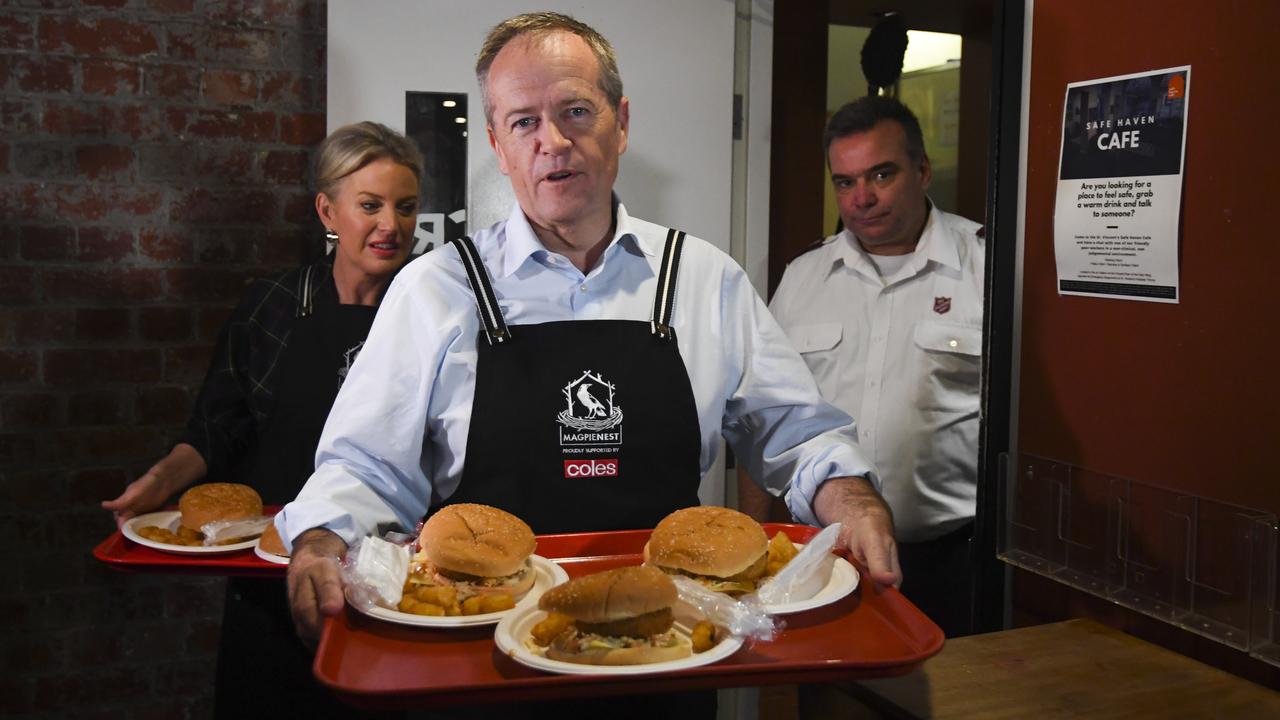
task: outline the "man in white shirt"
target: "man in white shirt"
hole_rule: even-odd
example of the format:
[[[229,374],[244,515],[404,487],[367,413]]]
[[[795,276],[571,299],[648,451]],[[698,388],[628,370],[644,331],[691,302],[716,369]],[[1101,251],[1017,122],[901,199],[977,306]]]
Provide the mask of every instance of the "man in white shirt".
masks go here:
[[[976,495],[984,280],[984,246],[980,225],[934,208],[925,194],[932,174],[917,118],[895,98],[867,96],[841,108],[830,120],[824,137],[832,180],[844,230],[807,249],[788,266],[769,307],[814,374],[824,398],[858,419],[860,443],[881,475],[884,496],[893,511],[904,578],[901,590],[951,636],[970,633],[972,581],[970,547]]]
[[[527,520],[537,533],[649,527],[673,509],[697,503],[697,483],[713,462],[721,434],[771,494],[783,494],[795,515],[815,524],[843,523],[842,539],[879,584],[899,582],[891,518],[858,445],[852,419],[822,400],[809,373],[736,264],[708,243],[632,217],[611,192],[629,129],[629,108],[609,43],[591,28],[561,14],[535,13],[507,20],[490,32],[477,63],[492,147],[518,198],[509,218],[472,238],[428,254],[403,270],[385,297],[367,341],[342,388],[317,449],[317,472],[275,521],[293,552],[289,572],[290,599],[300,635],[315,638],[323,616],[337,613],[344,603],[335,560],[353,540],[388,526],[411,528],[425,514],[459,500],[500,506]]]

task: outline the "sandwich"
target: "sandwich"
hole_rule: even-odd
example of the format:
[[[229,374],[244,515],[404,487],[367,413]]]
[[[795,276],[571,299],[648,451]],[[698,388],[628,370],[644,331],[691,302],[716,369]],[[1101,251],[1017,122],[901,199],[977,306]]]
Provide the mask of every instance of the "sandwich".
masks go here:
[[[263,504],[260,496],[254,489],[246,485],[231,483],[205,483],[193,487],[185,492],[179,500],[180,520],[181,527],[193,533],[201,533],[204,525],[215,522],[259,518],[263,515]]]
[[[651,567],[632,566],[618,568],[581,577],[550,589],[539,598],[539,608],[549,613],[548,617],[532,629],[533,642],[543,647],[549,659],[582,664],[607,665],[633,665],[675,660],[691,656],[692,644],[688,638],[674,630],[673,607],[679,595],[674,583],[665,573]]]
[[[267,525],[259,540],[259,547],[263,552],[283,557],[289,557],[289,553],[285,548],[274,523]]]
[[[767,571],[769,541],[763,529],[755,520],[738,511],[716,506],[696,506],[673,512],[657,524],[644,550],[645,563],[668,573],[689,576],[712,590],[735,596],[753,592]]]
[[[530,558],[536,546],[535,536],[527,524],[512,514],[492,506],[476,504],[456,504],[442,507],[426,521],[419,534],[418,549],[410,564],[406,590],[431,587],[456,589],[456,600],[438,604],[449,605],[466,600],[474,596],[507,595],[513,600],[520,598],[534,585],[535,575]]]

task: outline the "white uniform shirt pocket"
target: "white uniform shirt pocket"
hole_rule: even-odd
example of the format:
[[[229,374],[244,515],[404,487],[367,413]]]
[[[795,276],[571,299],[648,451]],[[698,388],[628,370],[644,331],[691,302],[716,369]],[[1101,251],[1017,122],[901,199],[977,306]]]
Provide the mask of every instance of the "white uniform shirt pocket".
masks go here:
[[[793,326],[787,329],[788,336],[796,350],[802,354],[834,349],[840,343],[842,335],[842,326],[838,323],[820,323]]]
[[[920,409],[946,412],[975,413],[979,410],[982,355],[982,329],[978,327],[935,321],[919,321],[914,329],[913,340],[919,356],[921,382],[916,404]]]
[[[843,338],[843,329],[841,323],[815,323],[787,327],[786,331],[793,346],[800,354],[816,380],[820,390],[826,399],[831,400],[833,390],[838,387],[839,380],[841,345]]]

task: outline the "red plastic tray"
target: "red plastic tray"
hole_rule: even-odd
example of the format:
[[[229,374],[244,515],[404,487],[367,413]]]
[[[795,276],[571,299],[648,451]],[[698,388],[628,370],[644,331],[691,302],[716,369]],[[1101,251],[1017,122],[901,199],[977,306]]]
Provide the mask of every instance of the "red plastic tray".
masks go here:
[[[258,557],[252,548],[216,555],[186,555],[164,552],[138,544],[126,538],[118,530],[94,547],[93,556],[117,570],[140,572],[227,576],[284,577],[287,569],[286,565],[272,563]],[[266,514],[273,514],[279,510],[277,505],[264,508]]]
[[[369,618],[349,607],[326,622],[314,665],[315,676],[347,702],[366,707],[401,708],[543,700],[587,696],[681,691],[694,689],[822,682],[897,675],[908,672],[942,649],[944,633],[895,589],[872,590],[865,574],[854,594],[827,606],[785,617],[786,627],[774,641],[750,643],[720,663],[661,674],[632,676],[558,675],[527,668],[497,650],[491,626],[448,630],[402,626]],[[538,536],[537,554],[556,561],[572,577],[622,565],[639,564],[650,530]],[[770,523],[763,525],[770,536],[780,529],[797,542],[805,542],[818,531],[808,526]]]

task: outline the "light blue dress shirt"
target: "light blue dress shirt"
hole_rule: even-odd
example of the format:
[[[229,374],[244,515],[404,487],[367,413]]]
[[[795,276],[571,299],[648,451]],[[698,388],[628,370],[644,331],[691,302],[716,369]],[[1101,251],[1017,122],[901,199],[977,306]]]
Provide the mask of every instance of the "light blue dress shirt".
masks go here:
[[[366,342],[335,400],[317,449],[315,473],[275,520],[286,544],[309,527],[327,527],[350,544],[359,537],[396,526],[412,530],[434,499],[448,499],[462,478],[474,392],[478,314],[461,260],[453,247],[442,247],[410,263],[398,274],[386,294]],[[704,475],[714,462],[722,434],[748,472],[776,496],[785,492],[789,508],[799,521],[818,524],[810,505],[820,483],[832,477],[862,475],[879,484],[858,445],[853,419],[822,400],[813,377],[734,260],[702,239],[686,238],[677,283],[673,325],[695,398],[701,434],[700,470]],[[667,228],[628,216],[619,202],[615,235],[596,266],[584,275],[564,257],[543,248],[517,204],[508,219],[472,236],[489,273],[502,311],[518,343],[519,325],[554,321],[614,319],[649,321]],[[504,452],[500,439],[485,452]]]

